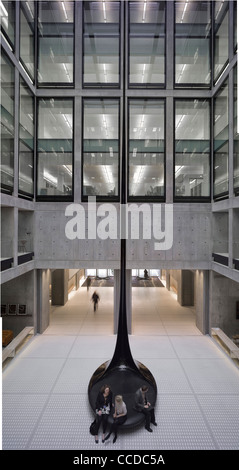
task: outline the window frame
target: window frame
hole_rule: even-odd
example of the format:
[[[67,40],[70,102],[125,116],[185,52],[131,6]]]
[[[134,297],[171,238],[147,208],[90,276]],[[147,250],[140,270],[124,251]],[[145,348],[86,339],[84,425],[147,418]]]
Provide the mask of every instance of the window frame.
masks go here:
[[[118,154],[118,195],[116,196],[100,195],[102,196],[93,196],[96,198],[96,202],[120,202],[120,188],[122,175],[121,172],[121,163],[122,159],[121,154],[121,134],[120,130],[121,118],[121,106],[120,97],[116,97],[114,96],[110,97],[94,96],[96,97],[88,96],[83,96],[82,99],[81,114],[81,120],[82,124],[81,129],[81,143],[82,141],[81,149],[81,153],[82,157],[81,162],[81,198],[82,202],[88,202],[88,198],[92,196],[85,195],[84,194],[84,112],[85,108],[84,103],[87,101],[116,101],[118,106],[118,143],[119,147]]]
[[[201,203],[205,202],[210,204],[212,195],[211,178],[211,154],[212,150],[211,127],[212,124],[211,119],[211,99],[206,97],[205,98],[191,97],[187,98],[177,97],[179,98],[174,98],[173,103],[173,119],[174,123],[173,140],[173,203]],[[199,101],[208,101],[209,123],[209,149],[208,153],[209,173],[208,177],[209,181],[209,196],[176,196],[176,181],[175,174],[176,152],[176,125],[175,127],[176,119],[176,102],[181,101],[185,103],[185,101],[193,101],[196,99]]]
[[[81,60],[82,70],[82,88],[85,89],[108,89],[106,88],[113,89],[119,89],[121,85],[121,74],[122,76],[121,67],[121,12],[121,1],[117,1],[114,3],[118,4],[119,10],[119,33],[118,56],[118,62],[119,76],[118,83],[112,82],[103,83],[99,82],[85,82],[84,78],[85,72],[85,33],[84,8],[84,4],[90,2],[83,1],[81,6],[82,18],[82,56]],[[114,37],[116,36],[111,36]]]
[[[36,104],[36,158],[35,187],[36,201],[43,202],[74,202],[74,190],[75,174],[74,170],[75,164],[75,148],[74,144],[75,140],[75,101],[74,97],[70,97],[66,96],[66,97],[52,95],[50,96],[43,96],[37,97]],[[72,124],[73,122],[72,129],[72,194],[68,196],[64,195],[60,196],[61,195],[51,195],[53,196],[45,195],[38,195],[38,177],[39,173],[38,168],[39,158],[38,145],[39,123],[39,104],[40,100],[46,100],[50,101],[52,99],[60,101],[72,101]]]
[[[71,0],[73,4],[73,16],[74,14],[73,29],[72,35],[73,41],[73,48],[72,52],[73,62],[73,81],[71,82],[39,82],[38,74],[39,70],[40,52],[40,44],[39,25],[38,27],[39,21],[38,22],[39,14],[39,7],[41,2],[37,1],[37,13],[36,11],[37,19],[36,17],[37,25],[36,29],[37,41],[37,56],[36,61],[37,61],[36,84],[38,89],[51,88],[57,88],[70,89],[75,88],[75,45],[76,41],[75,36],[75,31],[76,7],[75,0]],[[46,38],[48,37],[52,38],[53,37],[58,38],[61,36],[55,35],[47,35],[42,37]]]
[[[213,70],[214,64],[214,63],[212,55],[212,39],[214,31],[211,23],[211,30],[209,42],[209,58],[210,76],[210,80],[208,84],[202,84],[204,83],[199,84],[190,82],[186,83],[178,84],[176,81],[176,24],[177,26],[176,19],[176,6],[177,0],[175,1],[174,2],[174,28],[173,32],[174,38],[174,49],[173,72],[173,85],[174,89],[189,89],[187,88],[196,89],[200,89],[207,90],[211,89],[212,85],[212,80],[214,69]],[[209,1],[210,7],[210,16],[212,20],[212,1]],[[190,38],[195,39],[199,39],[200,37],[195,35],[194,36],[190,36]],[[201,1],[197,0],[198,4],[199,3]],[[179,0],[178,0],[179,3],[181,1]]]
[[[127,104],[127,137],[128,135],[127,142],[126,160],[127,170],[127,202],[140,202],[144,203],[157,202],[166,202],[166,97],[155,97],[155,98],[147,96],[138,97],[134,97],[130,96],[132,97],[128,97]],[[129,136],[130,124],[130,101],[141,101],[144,100],[158,102],[162,102],[164,109],[164,160],[163,158],[164,164],[164,196],[132,196],[129,194],[130,184],[129,177],[130,179],[130,140]]]

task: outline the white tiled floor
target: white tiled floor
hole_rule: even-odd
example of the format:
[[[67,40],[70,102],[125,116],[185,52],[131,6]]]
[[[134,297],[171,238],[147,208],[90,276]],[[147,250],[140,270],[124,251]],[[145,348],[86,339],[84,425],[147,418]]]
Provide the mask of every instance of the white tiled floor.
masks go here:
[[[51,323],[43,335],[37,335],[3,371],[3,431],[3,449],[75,449],[79,450],[116,449],[124,450],[155,449],[239,449],[239,370],[209,336],[203,336],[196,327],[193,309],[179,306],[173,294],[164,288],[133,288],[133,327],[130,343],[133,356],[148,367],[156,379],[158,390],[156,409],[157,427],[153,427],[153,433],[149,433],[143,428],[121,432],[115,445],[110,438],[106,443],[96,445],[88,431],[93,415],[88,402],[87,387],[92,374],[99,365],[112,357],[116,338],[113,334],[113,288],[98,288],[101,298],[98,312],[94,315],[89,293],[82,287],[76,292],[71,294],[71,298],[65,306],[52,308]]]

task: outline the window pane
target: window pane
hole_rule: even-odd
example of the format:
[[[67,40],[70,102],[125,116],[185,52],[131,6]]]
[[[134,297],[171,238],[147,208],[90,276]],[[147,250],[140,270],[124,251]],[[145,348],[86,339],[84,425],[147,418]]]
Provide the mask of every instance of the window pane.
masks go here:
[[[129,84],[140,86],[152,85],[163,85],[165,81],[165,2],[129,2]]]
[[[39,52],[38,61],[38,85],[49,84],[49,85],[58,83],[72,86],[74,81],[74,72],[73,68],[74,60],[74,1],[66,1],[56,2],[52,1],[48,2],[39,2],[38,31]]]
[[[227,63],[229,58],[229,26],[228,22],[229,18],[228,7],[228,2],[220,1],[215,1],[214,22],[214,82],[216,80]]]
[[[233,24],[234,28],[234,50],[238,49],[237,48],[237,1],[232,2],[234,3],[234,26]]]
[[[34,98],[32,94],[23,80],[21,80],[20,85],[19,129],[19,192],[28,195],[33,196],[34,192],[33,179],[34,145]]]
[[[72,196],[72,176],[73,154],[73,99],[51,99],[40,99],[38,111],[38,189],[37,194],[40,196]]]
[[[98,196],[103,196],[118,197],[119,175],[119,104],[118,100],[109,100],[105,99],[87,100],[84,100],[84,129],[83,152],[83,196],[89,196],[93,195]]]
[[[120,2],[93,2],[84,2],[84,68],[83,79],[85,85],[119,85],[119,42],[120,32],[119,28]]]
[[[176,100],[175,107],[175,198],[197,198],[210,196],[210,113],[208,100],[195,100]]]
[[[214,99],[214,197],[222,195],[228,194],[228,82],[226,81],[221,88],[219,92]]]
[[[12,192],[13,188],[14,177],[13,173],[14,159],[14,91],[14,67],[3,53],[1,59],[1,188],[10,192]]]
[[[175,2],[175,21],[176,25],[175,32],[175,84],[182,85],[188,84],[198,86],[209,86],[211,78],[210,56],[211,34],[211,25],[210,2],[204,1],[196,1],[182,2]]]
[[[164,197],[164,101],[160,100],[155,100],[145,99],[143,100],[130,100],[129,111],[129,197]]]
[[[239,136],[237,132],[237,98],[237,65],[234,69],[234,190],[238,195],[239,193]]]
[[[13,46],[14,46],[15,40],[15,1],[1,1],[0,4],[1,27],[1,29],[8,42]]]
[[[27,2],[21,2],[20,19],[20,57],[23,64],[26,70],[33,80],[35,76],[35,62],[34,64],[35,58],[34,52],[35,44],[34,33],[35,1],[29,1]]]

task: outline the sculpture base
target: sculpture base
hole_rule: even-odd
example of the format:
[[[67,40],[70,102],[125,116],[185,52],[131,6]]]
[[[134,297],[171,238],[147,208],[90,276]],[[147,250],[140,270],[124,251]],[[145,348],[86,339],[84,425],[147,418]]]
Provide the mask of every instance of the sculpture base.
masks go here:
[[[142,363],[135,361],[138,368],[138,372],[126,366],[120,366],[107,370],[110,361],[107,361],[97,368],[90,381],[88,389],[89,402],[93,410],[95,411],[95,405],[97,396],[100,389],[104,384],[108,384],[112,390],[113,398],[118,394],[122,395],[127,407],[127,419],[125,423],[121,425],[121,429],[125,429],[134,427],[143,423],[145,419],[144,415],[134,409],[134,398],[136,390],[145,384],[148,386],[148,398],[151,404],[155,405],[157,393],[157,387],[154,379],[151,373]],[[108,423],[112,424],[112,413],[109,417]]]

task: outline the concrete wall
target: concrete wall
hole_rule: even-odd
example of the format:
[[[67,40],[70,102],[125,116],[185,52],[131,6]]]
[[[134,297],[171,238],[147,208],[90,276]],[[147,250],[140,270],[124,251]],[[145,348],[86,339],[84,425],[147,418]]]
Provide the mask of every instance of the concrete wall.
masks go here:
[[[211,261],[212,248],[211,243],[211,221],[210,204],[195,205],[191,204],[176,204],[173,209],[173,223],[172,246],[168,249],[155,250],[154,242],[159,242],[159,238],[154,238],[153,215],[152,205],[148,205],[151,211],[151,218],[146,219],[143,224],[143,217],[139,218],[139,239],[127,239],[127,269],[144,268],[146,264],[149,268],[173,269],[208,269]],[[82,204],[85,210],[85,239],[77,239],[71,240],[66,237],[65,231],[66,223],[74,217],[65,217],[65,211],[67,204],[36,203],[35,224],[35,246],[34,251],[37,268],[69,268],[73,269],[78,267],[85,268],[105,268],[120,269],[120,238],[108,239],[102,240],[97,234],[96,239],[89,239],[87,204]],[[119,204],[115,204],[117,216],[116,221],[119,236]],[[162,212],[162,231],[161,238],[164,239],[164,229],[165,223],[163,209]],[[149,238],[143,240],[143,225],[148,230]],[[96,217],[97,228],[107,217]],[[140,206],[140,203],[133,212],[137,217],[137,211]],[[129,226],[131,229],[131,221],[129,217]],[[96,204],[97,210],[101,204]],[[78,229],[75,224],[74,230]],[[131,232],[129,229],[129,237]]]
[[[219,212],[217,213],[213,213],[212,222],[213,244],[213,252],[218,253],[228,253],[229,247],[229,235],[228,226],[229,228],[228,221],[228,212]]]
[[[1,285],[1,304],[22,304],[27,306],[27,316],[18,316],[20,315],[9,316],[9,315],[2,317],[2,325],[3,329],[8,329],[12,330],[15,336],[26,326],[34,326],[35,300],[35,293],[34,270],[27,273]]]
[[[210,331],[212,327],[218,327],[222,329],[229,337],[234,334],[239,334],[239,319],[236,319],[236,302],[239,301],[239,285],[238,283],[212,271],[210,273]]]

